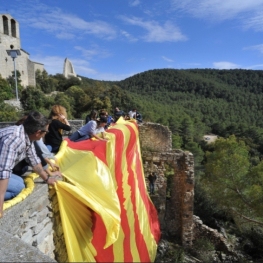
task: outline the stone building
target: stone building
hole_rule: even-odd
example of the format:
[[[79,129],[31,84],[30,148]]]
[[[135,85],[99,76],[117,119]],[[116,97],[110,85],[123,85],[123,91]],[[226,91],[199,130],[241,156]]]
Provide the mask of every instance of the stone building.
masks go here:
[[[7,78],[12,75],[12,73],[14,70],[14,62],[12,58],[8,55],[7,50],[10,50],[12,45],[14,50],[18,50],[21,55],[19,55],[15,58],[15,62],[16,70],[20,71],[21,77],[21,84],[25,87],[30,85],[34,87],[36,83],[35,78],[35,71],[38,69],[42,71],[44,70],[44,65],[40,63],[31,61],[29,58],[29,53],[21,48],[20,31],[19,24],[11,15],[7,14],[0,14],[0,73],[3,78]]]

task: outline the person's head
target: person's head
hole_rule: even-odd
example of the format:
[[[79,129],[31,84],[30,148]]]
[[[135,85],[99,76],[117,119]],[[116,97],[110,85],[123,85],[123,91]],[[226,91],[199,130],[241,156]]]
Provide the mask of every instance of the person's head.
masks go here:
[[[64,115],[65,118],[67,118],[67,113],[65,107],[64,107],[60,105],[54,105],[53,107],[52,105],[51,111],[49,117],[51,119],[60,119],[60,114]]]
[[[98,116],[98,112],[96,110],[92,110],[90,114],[90,119],[95,120],[96,120]]]
[[[104,109],[102,109],[101,111],[100,109],[99,116],[102,117],[107,117],[108,116],[108,112]]]
[[[25,132],[27,133],[31,141],[38,140],[44,136],[48,131],[48,126],[50,122],[50,120],[39,112],[35,111],[31,112],[30,112],[25,120],[24,120],[23,124]]]
[[[107,118],[105,117],[100,117],[97,121],[99,127],[105,127],[107,124]]]

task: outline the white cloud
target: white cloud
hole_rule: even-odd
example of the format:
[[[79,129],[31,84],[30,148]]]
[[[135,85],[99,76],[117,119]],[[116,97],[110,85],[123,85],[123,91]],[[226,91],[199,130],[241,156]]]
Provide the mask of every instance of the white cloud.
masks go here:
[[[261,69],[262,71],[263,67],[263,64],[259,64],[255,65],[252,65],[247,68],[249,69]]]
[[[72,64],[77,75],[83,76],[99,80],[106,80],[113,81],[122,80],[135,74],[136,73],[125,74],[121,74],[107,73],[99,72],[91,67],[90,68],[90,63],[86,60],[83,59],[69,58]],[[44,67],[48,74],[54,75],[59,74],[63,74],[64,58],[57,56],[43,56],[37,55],[39,56],[32,56],[31,60],[34,61],[45,64],[44,65]]]
[[[262,11],[260,12],[259,12],[255,14],[251,17],[246,19],[245,21],[244,19],[244,26],[246,29],[250,29],[250,28],[255,30],[256,31],[263,31],[263,11]],[[263,10],[263,7],[262,8]]]
[[[68,38],[82,37],[83,34],[91,34],[97,37],[107,39],[112,39],[116,37],[116,32],[114,28],[106,22],[99,20],[91,21],[87,21],[77,16],[72,14],[64,13],[61,9],[57,8],[50,8],[46,5],[40,4],[36,1],[36,3],[28,6],[17,12],[17,18],[21,24],[23,24],[29,27],[35,28],[47,31],[53,34],[59,38]]]
[[[230,62],[224,61],[220,61],[222,62],[214,62],[213,64],[214,68],[221,69],[230,69],[241,68],[240,65]]]
[[[175,62],[173,60],[168,58],[164,56],[162,56],[162,59],[168,62]]]
[[[99,46],[94,45],[92,48],[88,49],[86,49],[80,46],[75,46],[74,48],[77,50],[81,51],[83,57],[87,59],[91,59],[96,56],[98,59],[98,57],[103,58],[109,57],[111,54],[107,51],[98,47]]]
[[[50,74],[54,75],[58,73],[61,74],[63,73],[64,59],[66,59],[58,56],[45,56],[37,55],[31,57],[30,60],[44,64],[44,67],[46,71]]]
[[[214,19],[221,20],[228,19],[236,17],[241,14],[247,13],[251,15],[251,12],[256,12],[263,9],[263,0],[251,0],[247,1],[233,0],[226,1],[228,0],[184,0],[185,1],[177,0],[171,0],[172,5],[174,9],[179,9],[180,11],[188,13],[196,17],[201,18],[206,18],[206,17]]]
[[[160,25],[158,22],[154,21],[145,21],[140,18],[136,17],[128,18],[130,17],[121,16],[120,18],[128,24],[140,27],[146,30],[147,32],[145,36],[141,37],[144,41],[149,42],[174,42],[187,40],[187,37],[182,34],[179,28],[175,25],[174,25],[169,21],[165,22],[164,25]]]
[[[259,44],[261,45],[256,45],[248,47],[245,47],[244,50],[256,50],[263,54],[263,44]]]
[[[136,42],[138,39],[134,37],[126,31],[122,30],[121,31],[121,35],[123,35],[127,40],[128,38],[128,41],[132,42]]]
[[[132,0],[134,1],[130,1],[129,5],[130,3],[130,6],[137,6],[141,3],[140,2],[139,0]]]

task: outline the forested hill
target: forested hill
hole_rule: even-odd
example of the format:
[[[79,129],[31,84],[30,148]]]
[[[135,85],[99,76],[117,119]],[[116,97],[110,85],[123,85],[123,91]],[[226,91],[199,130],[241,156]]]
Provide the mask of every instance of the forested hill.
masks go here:
[[[236,93],[237,87],[239,91],[250,92],[257,94],[263,93],[263,70],[254,71],[256,70],[242,70],[238,69],[232,70],[198,69],[181,70],[169,69],[156,69],[140,73],[135,75],[122,81],[118,82],[118,85],[127,90],[140,92],[141,93],[153,91],[160,91],[187,92],[211,98],[227,98],[231,91]]]
[[[180,120],[186,113],[192,120],[196,118],[204,123],[206,127],[214,128],[218,123],[223,127],[240,125],[244,127],[256,126],[263,128],[262,111],[263,113],[263,71],[247,70],[241,70],[237,69],[233,70],[197,69],[184,70],[166,69],[157,69],[144,72],[115,83],[123,89],[130,92],[136,96],[137,103],[137,107],[141,108],[149,114],[148,109],[155,110],[155,115],[163,114],[164,120],[168,114],[174,120],[174,114]],[[153,103],[155,105],[149,106]]]

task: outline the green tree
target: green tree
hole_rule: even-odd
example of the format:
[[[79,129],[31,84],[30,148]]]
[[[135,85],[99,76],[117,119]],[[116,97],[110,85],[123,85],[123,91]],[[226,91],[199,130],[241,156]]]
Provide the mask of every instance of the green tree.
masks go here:
[[[19,118],[20,113],[18,112],[16,108],[3,102],[1,102],[0,105],[1,110],[0,113],[0,122],[9,122],[18,120]]]
[[[16,90],[15,77],[15,73],[16,72],[12,71],[12,76],[10,76],[7,78],[7,82],[9,83],[12,88],[13,92],[13,97],[16,97]],[[21,78],[20,80],[21,75],[20,71],[16,70],[17,82],[17,86],[18,94],[19,98],[21,96],[21,92],[23,89],[23,87],[21,85]]]
[[[4,101],[2,100],[7,100],[13,98],[14,96],[14,90],[11,86],[5,79],[1,78],[1,74],[0,76],[0,102]]]
[[[71,104],[72,106],[74,103],[74,99],[68,96],[62,92],[59,92],[55,97],[55,104],[58,104],[66,108],[68,117],[68,119],[71,119],[73,116],[71,109],[72,110]]]
[[[56,90],[57,81],[53,78],[48,75],[47,71],[43,70],[44,71],[41,71],[38,69],[35,74],[36,80],[36,85],[45,93],[49,93]]]
[[[27,87],[27,88],[22,91],[20,100],[24,110],[26,111],[37,110],[38,110],[44,106],[46,98],[45,97],[44,93],[40,90],[34,87],[30,86]]]
[[[238,141],[234,135],[226,139],[220,138],[215,143],[214,151],[206,153],[207,162],[205,166],[205,175],[202,181],[204,187],[210,198],[217,203],[222,210],[229,212],[236,221],[239,222],[253,223],[258,225],[263,226],[263,191],[262,187],[263,179],[263,165],[262,163],[250,170],[249,156],[247,147],[243,141]]]
[[[194,133],[194,125],[192,119],[189,117],[185,117],[182,122],[181,127],[182,134],[180,135],[184,138],[183,139],[184,144],[188,144],[186,143],[193,141]]]
[[[86,105],[91,102],[91,100],[90,98],[80,87],[76,86],[72,86],[66,90],[65,95],[72,99],[71,110],[75,117],[79,118],[83,112],[86,108]]]
[[[172,147],[176,149],[181,149],[183,142],[183,141],[180,135],[178,134],[172,134]]]

